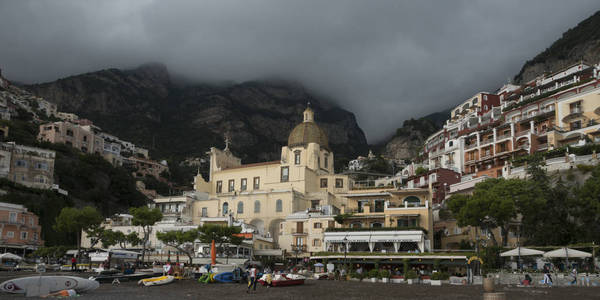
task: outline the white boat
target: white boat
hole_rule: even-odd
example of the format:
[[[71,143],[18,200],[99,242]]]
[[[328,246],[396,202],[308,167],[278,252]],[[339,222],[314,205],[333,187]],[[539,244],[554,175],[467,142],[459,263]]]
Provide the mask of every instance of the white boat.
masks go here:
[[[172,282],[176,279],[175,278],[174,276],[167,275],[167,276],[154,277],[150,278],[142,279],[138,281],[138,285],[150,286],[167,284]]]
[[[34,276],[30,277],[25,277],[8,280],[0,284],[0,291],[9,293],[20,294],[30,294],[32,290],[47,292],[55,292],[67,289],[72,289],[78,292],[78,293],[93,290],[99,287],[99,283],[95,281],[73,276]]]

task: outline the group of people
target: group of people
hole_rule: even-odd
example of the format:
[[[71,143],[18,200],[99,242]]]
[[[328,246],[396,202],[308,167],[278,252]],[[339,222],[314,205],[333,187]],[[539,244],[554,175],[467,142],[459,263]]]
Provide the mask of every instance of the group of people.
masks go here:
[[[544,266],[542,271],[543,277],[542,284],[551,287],[554,283],[552,276],[552,272],[548,266]],[[569,274],[572,279],[569,283],[571,285],[577,285],[579,273],[576,267],[573,267]],[[522,285],[527,286],[532,285],[533,281],[532,277],[528,274],[526,274],[524,280],[520,282]],[[581,285],[589,286],[590,282],[589,273],[586,271],[584,275],[581,279]]]

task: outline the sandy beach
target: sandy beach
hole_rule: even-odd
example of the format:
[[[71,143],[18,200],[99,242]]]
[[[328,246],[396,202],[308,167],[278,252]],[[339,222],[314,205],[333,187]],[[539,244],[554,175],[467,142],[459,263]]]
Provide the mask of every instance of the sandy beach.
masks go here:
[[[439,287],[427,285],[388,284],[378,283],[343,281],[323,281],[307,280],[305,285],[274,288],[266,288],[258,285],[256,292],[246,294],[246,286],[242,284],[201,284],[191,280],[183,280],[165,286],[147,287],[138,287],[135,282],[125,282],[118,286],[114,286],[110,284],[102,284],[99,289],[81,295],[79,299],[155,299],[159,300],[174,299],[197,299],[201,297],[207,299],[232,299],[236,298],[251,299],[373,299],[422,299],[440,300],[445,299],[482,299],[483,290],[481,286],[456,286],[446,285]],[[497,291],[506,293],[506,299],[598,299],[600,289],[591,287],[520,288],[513,286],[498,286]],[[1,294],[0,299],[24,299],[24,295]],[[15,274],[3,273],[0,277],[2,281],[15,277]]]

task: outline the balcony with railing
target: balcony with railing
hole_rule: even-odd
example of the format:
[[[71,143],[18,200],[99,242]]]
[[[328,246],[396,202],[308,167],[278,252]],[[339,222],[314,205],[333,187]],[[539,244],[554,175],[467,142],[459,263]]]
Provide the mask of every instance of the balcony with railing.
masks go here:
[[[301,244],[303,245],[296,244],[292,244],[291,247],[291,251],[295,253],[298,253],[307,252],[307,245]]]
[[[293,228],[290,230],[290,234],[295,235],[306,235],[308,234],[308,230],[305,228],[303,229]]]
[[[510,133],[499,135],[498,135],[496,140],[497,142],[502,140],[507,139],[512,137],[511,133],[509,132]]]
[[[519,137],[527,135],[530,133],[530,130],[526,130],[518,132],[514,135],[517,137]]]
[[[465,145],[465,150],[470,150],[475,148],[478,147],[476,142],[471,142],[471,144]]]

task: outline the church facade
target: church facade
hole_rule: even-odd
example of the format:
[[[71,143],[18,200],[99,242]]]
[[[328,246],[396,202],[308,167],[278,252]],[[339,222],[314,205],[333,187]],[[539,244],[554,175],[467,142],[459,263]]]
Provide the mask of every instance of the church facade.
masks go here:
[[[334,173],[334,153],[330,150],[326,135],[314,120],[314,111],[308,107],[304,112],[304,121],[295,127],[289,135],[288,145],[281,148],[281,159],[277,161],[241,165],[241,160],[233,155],[227,146],[224,150],[210,148],[210,166],[209,181],[205,182],[199,174],[195,179],[195,190],[209,193],[208,200],[195,202],[194,223],[209,222],[223,217],[230,216],[255,226],[259,232],[270,235],[277,243],[286,217],[296,212],[311,209],[326,209],[331,213],[338,212],[342,204],[338,194],[347,193],[350,184],[348,176]]]
[[[194,188],[197,192],[208,193],[208,199],[193,202],[193,224],[218,223],[225,223],[232,218],[254,226],[262,234],[272,238],[274,243],[289,253],[306,257],[312,253],[324,251],[340,251],[336,239],[326,241],[328,232],[345,232],[342,227],[354,227],[360,219],[379,221],[364,224],[365,232],[371,232],[370,227],[392,227],[394,236],[403,237],[406,232],[396,230],[397,226],[408,225],[395,220],[401,218],[413,220],[423,219],[419,225],[431,230],[431,210],[427,203],[431,201],[430,189],[414,189],[410,191],[404,191],[402,199],[413,193],[419,201],[422,212],[415,207],[409,207],[388,205],[391,200],[380,197],[385,205],[380,207],[378,201],[371,211],[356,210],[357,202],[366,207],[365,201],[373,199],[369,193],[353,191],[352,182],[347,175],[334,173],[334,154],[330,149],[327,136],[315,122],[313,110],[309,107],[303,113],[303,122],[297,125],[290,133],[287,145],[282,147],[280,160],[251,164],[242,164],[241,159],[232,154],[227,144],[224,150],[210,148],[210,167],[208,183],[199,174],[195,179]],[[430,238],[423,231],[419,231],[416,238],[408,237],[412,243],[422,251],[426,251],[424,240]],[[335,215],[354,212],[353,223],[338,224],[334,220]],[[390,211],[390,215],[375,220],[384,211]],[[362,247],[371,251],[379,249],[377,245],[368,248]],[[349,237],[353,234],[343,233]]]

